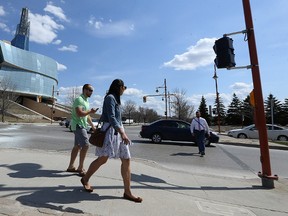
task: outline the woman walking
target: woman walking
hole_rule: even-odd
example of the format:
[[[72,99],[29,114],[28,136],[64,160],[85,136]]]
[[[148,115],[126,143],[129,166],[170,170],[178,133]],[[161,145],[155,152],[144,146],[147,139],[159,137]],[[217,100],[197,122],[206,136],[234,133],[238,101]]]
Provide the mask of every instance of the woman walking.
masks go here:
[[[126,87],[121,79],[115,79],[110,86],[109,90],[104,99],[103,108],[101,119],[103,123],[102,130],[105,130],[109,127],[106,134],[103,146],[102,148],[96,147],[96,155],[98,158],[91,163],[87,172],[85,176],[80,180],[86,192],[92,192],[93,190],[89,183],[90,178],[102,165],[106,163],[109,158],[120,158],[122,163],[121,166],[121,173],[124,185],[124,191],[123,198],[131,201],[138,202],[142,202],[142,198],[136,197],[132,194],[130,185],[131,183],[131,178],[130,161],[131,157],[129,148],[130,140],[126,134],[123,127],[122,122],[120,107],[121,103],[120,97],[124,92],[127,87]]]

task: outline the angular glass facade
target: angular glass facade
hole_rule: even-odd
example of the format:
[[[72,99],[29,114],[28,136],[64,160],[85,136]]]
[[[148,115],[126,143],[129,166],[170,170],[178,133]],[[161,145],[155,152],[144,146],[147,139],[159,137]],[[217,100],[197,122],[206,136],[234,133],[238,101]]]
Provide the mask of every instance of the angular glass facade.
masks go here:
[[[35,96],[40,96],[44,98],[51,98],[53,94],[53,85],[56,90],[58,84],[57,65],[56,61],[46,56],[39,54],[35,53],[15,47],[8,43],[0,41],[0,79],[6,77],[10,79],[15,86],[14,91],[20,94]]]

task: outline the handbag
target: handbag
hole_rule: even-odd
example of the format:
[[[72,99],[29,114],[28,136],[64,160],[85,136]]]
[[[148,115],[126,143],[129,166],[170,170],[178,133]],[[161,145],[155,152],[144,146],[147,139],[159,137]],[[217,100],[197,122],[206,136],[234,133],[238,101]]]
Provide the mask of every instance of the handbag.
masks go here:
[[[111,125],[108,126],[106,130],[102,131],[101,128],[98,128],[99,122],[95,131],[91,133],[91,135],[89,139],[90,144],[91,144],[97,147],[103,147],[104,140],[106,135],[106,133],[110,127]]]

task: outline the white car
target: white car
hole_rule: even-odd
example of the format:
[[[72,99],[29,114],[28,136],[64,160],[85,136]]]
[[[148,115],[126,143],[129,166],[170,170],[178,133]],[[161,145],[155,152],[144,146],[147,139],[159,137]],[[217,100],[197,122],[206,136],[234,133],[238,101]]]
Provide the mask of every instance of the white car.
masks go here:
[[[228,131],[228,136],[232,137],[245,139],[246,138],[257,139],[259,138],[259,134],[257,129],[255,125],[254,124],[249,126],[248,126],[241,129],[235,129]],[[270,124],[266,124],[268,139],[271,140],[288,141],[288,129],[278,126]]]

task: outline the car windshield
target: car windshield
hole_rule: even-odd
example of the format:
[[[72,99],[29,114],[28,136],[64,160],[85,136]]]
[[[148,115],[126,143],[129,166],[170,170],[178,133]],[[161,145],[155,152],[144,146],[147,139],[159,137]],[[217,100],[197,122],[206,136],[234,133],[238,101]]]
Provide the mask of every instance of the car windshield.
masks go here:
[[[243,130],[247,130],[252,129],[252,130],[256,129],[255,126],[256,125],[250,125],[245,127],[244,126]]]
[[[187,128],[191,128],[189,127],[191,126],[183,122],[178,122],[178,128],[183,128],[183,129]]]

